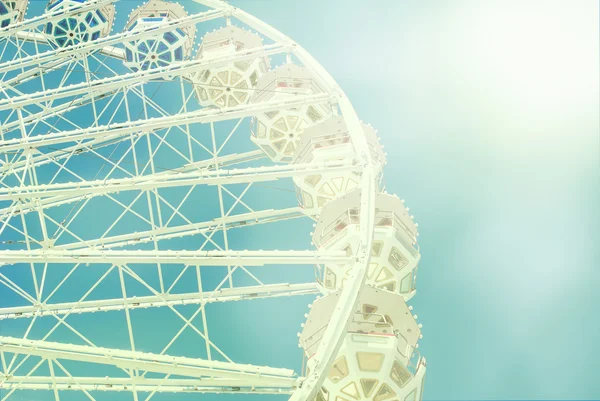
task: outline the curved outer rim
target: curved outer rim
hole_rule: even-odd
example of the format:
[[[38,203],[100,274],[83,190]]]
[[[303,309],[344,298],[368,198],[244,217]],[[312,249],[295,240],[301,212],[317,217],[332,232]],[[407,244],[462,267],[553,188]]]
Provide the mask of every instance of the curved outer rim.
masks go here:
[[[298,384],[298,388],[290,398],[290,401],[307,401],[315,398],[341,346],[343,337],[353,313],[366,278],[367,267],[369,262],[373,236],[375,200],[376,190],[374,172],[366,138],[364,136],[359,118],[349,100],[330,74],[304,49],[285,35],[259,19],[221,0],[193,0],[208,7],[224,10],[227,16],[234,17],[264,35],[281,44],[290,44],[293,49],[292,53],[324,83],[337,98],[341,113],[345,121],[362,166],[360,226],[360,239],[358,251],[346,285],[343,289],[334,313],[327,328],[316,354],[308,363],[311,374]]]

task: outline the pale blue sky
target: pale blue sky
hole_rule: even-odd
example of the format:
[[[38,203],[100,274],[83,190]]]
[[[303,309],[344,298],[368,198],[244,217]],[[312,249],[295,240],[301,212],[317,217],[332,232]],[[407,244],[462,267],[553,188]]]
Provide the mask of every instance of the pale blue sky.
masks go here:
[[[600,298],[597,291],[600,280],[600,212],[598,66],[598,1],[487,0],[423,1],[384,0],[370,1],[298,1],[238,0],[231,3],[252,13],[294,38],[326,67],[349,96],[361,118],[378,128],[390,160],[385,172],[388,191],[404,197],[420,225],[422,258],[414,307],[424,325],[422,351],[429,361],[425,399],[600,399]]]

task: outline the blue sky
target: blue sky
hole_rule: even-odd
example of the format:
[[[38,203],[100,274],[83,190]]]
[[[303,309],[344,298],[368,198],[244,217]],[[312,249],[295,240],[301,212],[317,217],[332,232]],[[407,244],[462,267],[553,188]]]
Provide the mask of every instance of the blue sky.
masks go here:
[[[429,361],[425,399],[600,399],[599,361],[600,299],[597,289],[600,281],[600,214],[598,66],[598,3],[594,1],[489,0],[483,1],[265,1],[238,0],[231,3],[252,13],[294,38],[323,64],[348,94],[361,119],[377,127],[390,160],[385,170],[387,190],[404,198],[419,223],[422,258],[414,307],[425,327],[421,349]]]

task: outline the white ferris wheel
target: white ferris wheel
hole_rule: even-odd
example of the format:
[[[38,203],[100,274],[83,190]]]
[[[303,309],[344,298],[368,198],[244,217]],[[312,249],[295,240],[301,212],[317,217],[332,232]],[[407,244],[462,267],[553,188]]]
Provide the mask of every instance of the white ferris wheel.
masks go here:
[[[417,227],[402,200],[383,191],[382,175],[386,158],[373,127],[362,123],[336,81],[297,43],[253,16],[220,0],[198,0],[184,4],[152,0],[132,10],[122,28],[114,24],[120,4],[113,0],[50,0],[40,14],[32,15],[27,0],[0,0],[0,400],[146,400],[235,397],[248,399],[421,401],[426,364],[417,349],[422,330],[407,303],[415,293],[418,262]],[[242,349],[255,347],[244,332],[211,330],[216,313],[227,317],[231,305],[247,304],[248,315],[259,301],[273,314],[286,312],[277,306],[290,297],[311,298],[298,338],[298,369],[237,360],[219,345],[235,336]],[[291,242],[297,250],[279,250]]]

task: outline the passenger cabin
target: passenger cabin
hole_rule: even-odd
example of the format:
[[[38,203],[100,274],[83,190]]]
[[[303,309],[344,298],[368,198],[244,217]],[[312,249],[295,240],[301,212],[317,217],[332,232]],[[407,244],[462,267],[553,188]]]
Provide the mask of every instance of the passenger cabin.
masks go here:
[[[293,158],[293,164],[304,164],[308,163],[321,164],[339,160],[343,160],[359,165],[357,154],[347,126],[342,116],[335,116],[325,121],[305,129]],[[326,173],[293,177],[299,203],[309,214],[318,214],[326,203],[359,187],[361,179],[358,171],[346,171],[348,172]],[[367,141],[376,177],[376,185],[379,187],[385,162],[385,155],[377,137],[375,129],[369,125],[362,124],[362,133]]]
[[[114,20],[115,14],[115,6],[112,4],[104,4],[95,9],[69,15],[64,18],[55,21],[47,22],[44,28],[44,33],[47,38],[50,45],[54,47],[63,48],[97,40],[110,34]],[[89,0],[51,0],[46,7],[46,12],[55,12],[61,10],[83,5]]]
[[[190,57],[192,50],[196,29],[195,24],[190,24],[159,33],[148,32],[145,36],[125,43],[125,57],[124,64],[133,71],[146,70],[167,66],[175,62],[180,62]],[[152,0],[132,11],[125,29],[132,32],[163,25],[171,21],[183,18],[188,15],[182,5],[160,0]]]
[[[274,162],[291,162],[299,142],[305,129],[327,119],[333,115],[334,111],[332,107],[327,101],[319,103],[305,104],[291,108],[278,108],[274,110],[263,112],[253,117],[251,129],[251,138]],[[256,90],[251,99],[251,103],[273,102],[300,99],[304,95],[313,95],[326,92],[307,68],[288,63],[269,72],[260,78],[256,86]]]
[[[375,287],[401,294],[407,300],[414,296],[416,289],[416,274],[420,255],[417,243],[417,227],[401,200],[396,196],[379,192],[375,197],[375,219],[374,236],[366,283]],[[356,253],[360,239],[360,188],[327,203],[323,208],[316,224],[312,242],[320,250],[343,250],[350,256]],[[318,277],[325,289],[334,291],[344,287],[351,265],[327,264],[321,267],[321,275]]]
[[[251,54],[261,52],[263,46],[261,37],[255,33],[231,25],[208,33],[204,37],[195,59],[208,62],[246,55],[250,56],[239,60],[220,63],[209,68],[202,68],[190,75],[190,80],[194,85],[199,103],[203,106],[230,107],[248,103],[260,77],[269,70],[269,61],[268,57],[258,55],[254,58]]]
[[[422,387],[427,363],[418,352],[418,342],[421,336],[421,330],[405,301],[401,295],[367,285],[362,289],[356,310],[343,337],[341,346],[316,398],[320,401],[349,401],[353,400],[390,401],[416,401],[422,398]],[[306,358],[307,374],[310,373],[311,359],[315,354],[339,302],[340,291],[315,300],[300,335],[300,344]]]

